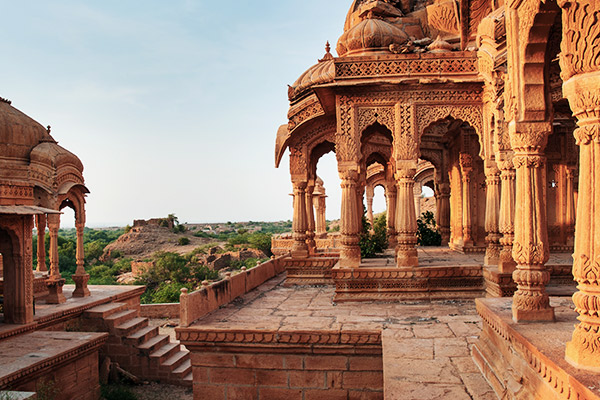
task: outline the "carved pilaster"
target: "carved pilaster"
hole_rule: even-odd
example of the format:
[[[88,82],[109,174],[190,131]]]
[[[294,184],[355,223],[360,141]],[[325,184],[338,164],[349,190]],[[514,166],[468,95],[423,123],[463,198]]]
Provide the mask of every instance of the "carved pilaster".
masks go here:
[[[554,321],[554,310],[549,304],[549,298],[545,288],[550,278],[550,272],[546,270],[545,265],[549,257],[549,246],[547,234],[546,205],[544,194],[544,175],[546,159],[544,151],[551,128],[550,123],[542,122],[517,123],[513,121],[509,125],[509,133],[515,154],[513,160],[516,172],[516,204],[520,205],[515,209],[515,231],[513,247],[513,257],[517,264],[517,268],[513,273],[513,278],[518,287],[513,298],[513,318],[517,321]]]
[[[444,246],[448,245],[450,238],[450,185],[447,183],[442,183],[438,185],[438,190],[436,193],[437,217],[438,220],[437,223],[440,229],[442,240],[442,245]]]
[[[307,185],[307,181],[295,181],[293,184],[294,204],[293,223],[292,229],[294,242],[292,248],[292,256],[298,258],[307,257],[309,252],[306,242],[307,221],[305,200],[306,200],[305,192]]]
[[[37,241],[37,264],[36,271],[40,272],[44,272],[48,271],[46,264],[45,240],[46,218],[46,214],[40,214],[35,216],[36,225],[38,238]]]
[[[306,241],[309,252],[309,254],[315,254],[316,250],[315,233],[315,221],[313,203],[314,184],[309,184],[306,189],[305,195],[306,197],[306,210],[307,220]]]
[[[494,162],[489,162],[485,169],[486,179],[486,212],[485,217],[486,241],[487,245],[484,263],[486,265],[496,265],[499,261],[501,245],[500,244],[499,216],[500,200],[500,171]]]
[[[499,241],[502,246],[499,257],[498,268],[501,273],[512,273],[516,268],[516,264],[512,256],[512,249],[514,237],[515,194],[515,187],[516,173],[512,161],[512,155],[504,154],[504,160],[497,162],[501,173],[501,195],[499,221],[499,231],[502,235]]]
[[[362,203],[358,202],[358,182],[359,176],[356,168],[351,167],[340,167],[339,175],[341,180],[342,196],[341,214],[340,221],[341,243],[342,245],[340,253],[340,267],[346,267],[355,268],[359,266],[361,258],[359,243],[359,237],[361,230]]]
[[[395,175],[397,187],[396,228],[397,236],[397,244],[395,249],[396,255],[396,262],[398,267],[411,267],[418,266],[418,260],[417,251],[415,247],[417,243],[417,227],[415,210],[414,205],[414,176],[416,172],[416,161],[399,161],[397,164],[397,171]]]
[[[578,284],[578,289],[573,298],[580,323],[576,327],[571,341],[567,343],[565,356],[568,361],[578,367],[600,372],[600,228],[598,206],[600,195],[600,63],[600,47],[598,41],[600,30],[600,1],[594,0],[573,2],[559,1],[559,5],[563,10],[562,16],[563,26],[563,40],[561,44],[561,75],[564,81],[563,91],[577,120],[578,128],[574,133],[578,145],[580,157],[579,166],[580,170],[574,252],[573,275]]]
[[[462,185],[462,210],[463,242],[465,246],[473,246],[472,233],[471,197],[471,177],[473,168],[472,165],[473,161],[471,156],[466,153],[460,153],[460,161]]]

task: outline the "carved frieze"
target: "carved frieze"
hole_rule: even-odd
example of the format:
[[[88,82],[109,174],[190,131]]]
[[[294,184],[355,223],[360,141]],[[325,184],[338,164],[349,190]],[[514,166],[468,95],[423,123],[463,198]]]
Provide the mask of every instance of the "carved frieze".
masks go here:
[[[325,114],[323,108],[317,97],[313,96],[305,103],[298,107],[298,110],[294,109],[290,111],[294,112],[288,116],[289,121],[288,124],[288,128],[290,132],[294,131],[298,126],[307,121],[317,116]]]

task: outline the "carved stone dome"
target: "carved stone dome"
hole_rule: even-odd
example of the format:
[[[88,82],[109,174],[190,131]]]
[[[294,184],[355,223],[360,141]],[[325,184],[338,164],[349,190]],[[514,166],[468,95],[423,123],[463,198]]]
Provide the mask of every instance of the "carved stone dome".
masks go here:
[[[392,44],[404,44],[409,40],[408,35],[401,29],[397,26],[380,19],[374,18],[372,16],[365,19],[353,27],[349,29],[339,38],[336,49],[340,57],[345,56],[368,54],[376,52],[380,52],[389,53],[389,46]]]
[[[67,166],[74,167],[77,171],[82,172],[84,167],[80,159],[74,154],[54,142],[43,142],[38,145],[31,151],[30,156],[31,162],[35,162],[47,165],[56,169],[60,167]]]
[[[0,98],[0,156],[15,159],[29,160],[29,156],[32,149],[40,143],[45,141],[54,142],[51,136],[43,126],[17,109],[11,106],[9,101]]]

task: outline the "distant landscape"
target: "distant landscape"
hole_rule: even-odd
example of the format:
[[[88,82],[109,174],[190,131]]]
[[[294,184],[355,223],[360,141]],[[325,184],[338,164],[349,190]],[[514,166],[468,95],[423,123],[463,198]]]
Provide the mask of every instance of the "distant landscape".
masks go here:
[[[135,284],[148,286],[146,292],[142,297],[142,303],[178,302],[180,290],[185,287],[191,290],[197,289],[204,280],[217,280],[226,273],[239,271],[242,267],[251,268],[271,257],[271,235],[291,232],[292,221],[264,222],[253,221],[237,222],[180,224],[176,216],[172,214],[164,218],[136,221],[128,226],[95,229],[85,228],[84,235],[85,269],[90,275],[89,285]],[[62,276],[70,283],[76,268],[76,229],[60,229],[58,238],[59,268]],[[49,235],[45,235],[45,242],[47,258],[45,265],[49,265]],[[33,249],[37,248],[37,234],[33,235]],[[34,269],[37,265],[36,251],[34,251]]]

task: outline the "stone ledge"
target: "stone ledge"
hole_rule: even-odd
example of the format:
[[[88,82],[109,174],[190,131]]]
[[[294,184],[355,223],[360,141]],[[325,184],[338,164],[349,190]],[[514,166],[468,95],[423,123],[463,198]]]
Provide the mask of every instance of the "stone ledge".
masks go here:
[[[107,341],[108,333],[53,332],[49,331],[38,331],[4,340],[0,349],[0,388],[15,387],[27,380],[43,375],[47,372],[99,349]]]
[[[600,388],[598,384],[598,375],[578,369],[568,364],[564,357],[566,341],[570,341],[577,314],[570,308],[572,304],[569,298],[551,298],[551,305],[555,307],[556,323],[539,323],[517,324],[512,319],[512,299],[508,298],[476,299],[477,312],[483,320],[483,330],[478,341],[473,348],[472,357],[498,396],[507,399],[541,398],[546,399],[600,399]]]

